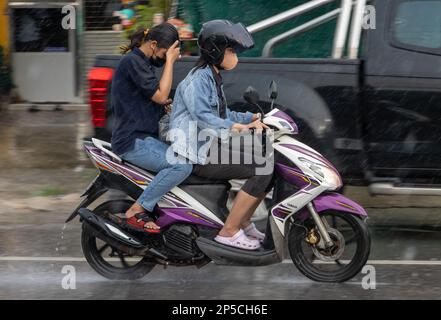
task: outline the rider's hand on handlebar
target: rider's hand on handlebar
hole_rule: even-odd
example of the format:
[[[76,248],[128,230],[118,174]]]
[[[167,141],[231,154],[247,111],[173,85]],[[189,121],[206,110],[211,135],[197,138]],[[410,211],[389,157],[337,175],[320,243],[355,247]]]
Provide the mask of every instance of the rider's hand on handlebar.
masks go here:
[[[258,114],[253,114],[252,121],[253,122],[257,120],[261,120],[262,116],[262,114],[260,113],[256,113]]]
[[[246,125],[237,123],[234,124],[232,128],[232,131],[239,132],[246,132],[250,130],[251,129],[258,132],[262,132],[265,129],[269,129],[269,127],[260,121],[258,120],[252,122],[251,123]]]
[[[254,129],[255,132],[260,133],[265,129],[269,129],[270,128],[259,120],[257,120],[249,124],[248,125],[249,129]]]
[[[248,125],[240,124],[241,123],[236,123],[232,126],[231,130],[234,132],[245,132],[249,130],[249,129]]]

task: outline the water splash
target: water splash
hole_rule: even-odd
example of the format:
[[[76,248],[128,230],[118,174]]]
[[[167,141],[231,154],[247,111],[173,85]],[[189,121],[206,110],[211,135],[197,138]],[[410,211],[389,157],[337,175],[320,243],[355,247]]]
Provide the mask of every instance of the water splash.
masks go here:
[[[64,242],[64,232],[66,229],[68,224],[64,223],[60,233],[60,237],[57,242],[56,244],[55,251],[61,255],[62,255],[62,250],[60,249],[66,248],[61,246],[62,242],[63,240]]]

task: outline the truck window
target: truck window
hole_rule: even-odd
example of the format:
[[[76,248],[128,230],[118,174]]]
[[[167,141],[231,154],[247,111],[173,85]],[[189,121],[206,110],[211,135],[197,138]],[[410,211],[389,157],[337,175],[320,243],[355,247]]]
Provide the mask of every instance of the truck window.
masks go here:
[[[397,2],[392,13],[390,31],[390,39],[393,46],[409,50],[424,52],[435,54],[441,54],[441,0],[411,0]]]

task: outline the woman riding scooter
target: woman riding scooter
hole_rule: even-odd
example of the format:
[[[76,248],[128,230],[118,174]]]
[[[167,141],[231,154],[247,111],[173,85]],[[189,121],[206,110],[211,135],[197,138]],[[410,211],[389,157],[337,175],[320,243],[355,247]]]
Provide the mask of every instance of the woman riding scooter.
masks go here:
[[[127,210],[125,222],[127,226],[153,233],[159,232],[159,228],[154,221],[152,213],[156,204],[164,194],[183,181],[191,174],[192,164],[170,164],[166,159],[166,153],[168,145],[158,139],[158,122],[165,113],[165,107],[171,102],[168,98],[171,88],[174,62],[180,57],[179,40],[178,32],[174,26],[166,22],[151,29],[140,30],[131,36],[131,44],[123,49],[123,53],[127,53],[120,61],[113,77],[112,86],[112,106],[115,119],[115,124],[112,134],[112,150],[126,161],[143,168],[158,173],[133,205]],[[162,76],[159,81],[155,75],[154,67],[164,66]]]
[[[199,176],[214,179],[248,179],[236,197],[233,206],[223,227],[215,239],[219,243],[247,250],[254,250],[259,248],[264,236],[250,220],[255,210],[272,187],[272,165],[270,172],[264,175],[256,175],[257,164],[222,164],[212,163],[213,159],[209,159],[209,150],[217,140],[223,136],[222,132],[260,130],[269,128],[260,121],[260,114],[244,113],[230,111],[227,107],[222,87],[221,70],[232,70],[238,63],[237,53],[252,48],[254,44],[251,36],[242,24],[234,24],[226,20],[214,20],[203,24],[198,40],[201,56],[195,67],[177,87],[171,119],[169,139],[173,141],[172,145],[173,151],[195,163],[193,173]],[[197,150],[191,149],[190,137],[198,136],[199,132],[205,128],[217,133],[212,138],[210,143],[198,142]],[[178,132],[184,132],[185,138],[173,139],[173,131]],[[192,123],[196,123],[197,129],[196,135],[192,129]]]

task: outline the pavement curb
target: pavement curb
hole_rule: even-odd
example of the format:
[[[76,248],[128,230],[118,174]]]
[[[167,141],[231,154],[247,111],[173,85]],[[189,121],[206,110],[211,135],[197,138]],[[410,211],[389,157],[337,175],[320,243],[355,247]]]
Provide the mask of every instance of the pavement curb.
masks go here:
[[[81,111],[88,110],[89,106],[86,104],[49,104],[29,103],[18,103],[14,104],[10,104],[6,106],[5,110],[18,111],[28,110],[31,111],[56,111],[54,110],[61,111]]]

